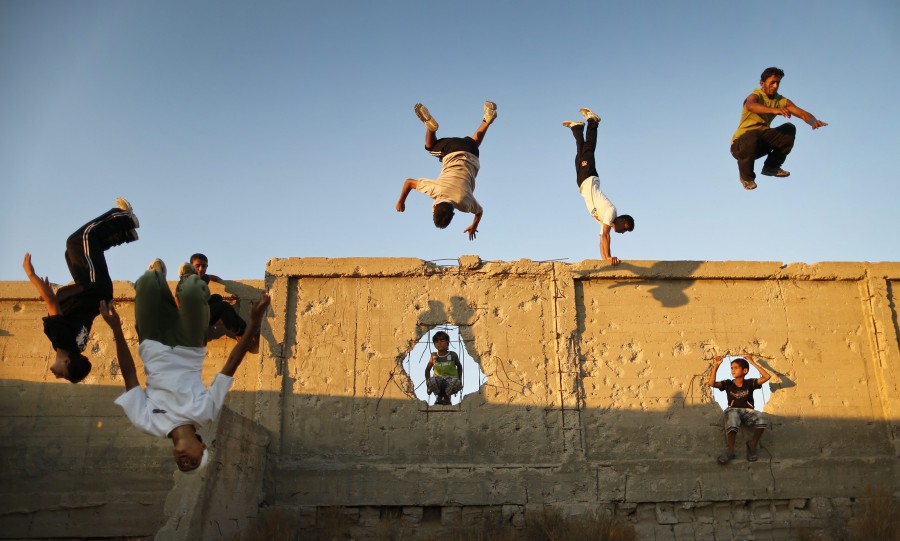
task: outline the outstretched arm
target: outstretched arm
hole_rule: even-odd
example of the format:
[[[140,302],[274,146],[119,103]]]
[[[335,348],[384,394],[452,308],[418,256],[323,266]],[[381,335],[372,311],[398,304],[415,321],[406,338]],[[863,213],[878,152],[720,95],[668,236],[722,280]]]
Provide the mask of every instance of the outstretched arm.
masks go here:
[[[114,339],[116,346],[116,353],[120,370],[124,380],[125,386],[127,391],[140,385],[137,375],[136,369],[133,358],[124,336],[119,315],[117,313],[113,304],[109,304],[105,301],[100,301],[100,314],[110,327],[113,333]]]
[[[418,185],[418,181],[414,179],[406,179],[406,180],[401,191],[400,197],[395,207],[398,212],[405,212],[405,202],[407,197],[412,190],[416,189]]]
[[[744,108],[751,112],[758,114],[772,114],[785,116],[787,118],[791,117],[792,113],[788,107],[780,108],[775,108],[769,107],[759,102],[759,97],[755,94],[751,93],[744,101]]]
[[[220,372],[225,375],[233,377],[237,369],[240,365],[260,329],[261,323],[269,306],[271,300],[269,294],[264,294],[261,300],[252,306],[251,313],[251,319],[244,333],[232,350],[225,364]]]
[[[810,113],[797,106],[788,99],[787,105],[787,109],[794,115],[799,117],[812,127],[812,129],[817,129],[820,127],[827,126],[827,123],[824,122],[817,119]]]
[[[751,355],[746,355],[747,361],[760,371],[761,377],[757,380],[760,385],[770,380],[771,377],[763,367],[757,363]]]
[[[464,230],[465,233],[468,233],[470,240],[475,240],[477,231],[478,224],[480,223],[483,214],[483,210],[481,213],[476,214],[472,223],[469,227]]]
[[[611,256],[611,234],[610,236],[611,226],[603,224],[600,243],[601,255],[603,260],[609,260],[613,266],[618,265],[621,261],[617,258]]]
[[[61,315],[62,311],[47,277],[41,278],[36,275],[34,268],[31,262],[31,254],[26,252],[23,262],[23,268],[27,277],[37,290],[47,306],[48,314],[51,316]]]
[[[715,378],[718,368],[721,364],[724,357],[721,355],[717,355],[714,359],[713,365],[709,375],[708,382],[709,387],[720,388],[716,381]]]

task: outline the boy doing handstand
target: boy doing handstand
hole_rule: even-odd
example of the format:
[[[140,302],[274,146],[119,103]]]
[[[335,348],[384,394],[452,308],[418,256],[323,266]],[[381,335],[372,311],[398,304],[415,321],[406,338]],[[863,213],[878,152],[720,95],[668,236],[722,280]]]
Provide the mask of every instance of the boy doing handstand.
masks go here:
[[[733,379],[715,381],[716,372],[723,360],[724,356],[716,356],[709,378],[709,386],[716,389],[726,392],[728,407],[724,410],[727,450],[717,458],[718,463],[722,465],[726,464],[735,458],[734,446],[737,432],[741,424],[754,427],[754,431],[751,441],[747,442],[747,460],[751,462],[758,460],[757,451],[760,439],[767,425],[766,416],[761,412],[754,409],[753,392],[770,379],[770,375],[748,355],[746,359],[741,357],[735,358],[731,361],[731,371]],[[750,363],[759,370],[761,378],[745,378],[749,371]]]
[[[472,224],[464,230],[472,241],[476,238],[477,229],[483,214],[483,209],[474,197],[475,179],[480,168],[479,155],[479,147],[490,125],[497,118],[496,104],[487,100],[484,104],[484,115],[482,123],[472,137],[454,138],[437,138],[436,133],[438,125],[425,106],[420,103],[416,105],[414,109],[418,117],[426,126],[425,148],[442,162],[442,170],[437,179],[406,179],[395,207],[398,212],[404,212],[406,197],[414,189],[434,199],[433,210],[433,219],[435,226],[442,229],[448,226],[454,216],[454,208],[475,215]]]
[[[563,122],[564,126],[570,128],[576,141],[576,155],[575,159],[578,189],[592,217],[602,225],[601,233],[600,248],[602,259],[610,261],[612,265],[618,265],[621,261],[616,257],[611,256],[611,239],[610,231],[614,230],[619,234],[634,231],[634,220],[629,214],[618,215],[616,208],[600,189],[600,181],[595,163],[595,154],[598,126],[601,118],[589,109],[583,107],[580,111],[587,123],[586,138],[584,134],[584,122],[567,121]]]
[[[101,315],[113,331],[117,357],[127,391],[114,401],[122,407],[134,426],[150,435],[170,438],[173,443],[173,454],[178,468],[185,473],[196,470],[208,461],[206,447],[197,433],[197,429],[215,420],[219,415],[226,395],[233,383],[233,377],[249,348],[253,337],[259,329],[270,300],[267,294],[251,310],[251,319],[246,332],[232,350],[225,364],[208,389],[200,377],[206,353],[206,342],[209,316],[208,287],[197,275],[191,275],[180,281],[176,289],[177,305],[166,281],[166,268],[158,258],[135,284],[135,325],[139,342],[139,351],[147,380],[146,389],[141,389],[132,355],[125,339],[120,319],[113,306],[104,301],[100,306]]]
[[[443,331],[434,333],[433,341],[438,352],[432,352],[431,357],[425,371],[426,382],[428,393],[436,395],[435,405],[451,405],[451,395],[455,394],[461,390],[462,386],[463,369],[458,356],[455,352],[449,350],[449,335]],[[430,376],[434,367],[434,377]]]

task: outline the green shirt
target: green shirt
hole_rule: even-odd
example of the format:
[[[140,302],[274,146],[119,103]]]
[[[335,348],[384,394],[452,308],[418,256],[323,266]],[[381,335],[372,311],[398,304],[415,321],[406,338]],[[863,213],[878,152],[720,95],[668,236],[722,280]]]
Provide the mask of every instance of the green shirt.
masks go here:
[[[732,143],[742,135],[750,131],[767,129],[777,115],[769,113],[760,114],[749,111],[746,107],[743,107],[740,123],[731,140]],[[767,107],[780,109],[786,107],[788,99],[777,93],[771,98],[764,93],[760,88],[756,88],[753,92],[758,98],[758,102]]]
[[[446,356],[436,356],[435,358],[433,367],[435,376],[440,376],[459,377],[459,375],[456,364],[458,361],[458,357],[456,353],[449,350]]]

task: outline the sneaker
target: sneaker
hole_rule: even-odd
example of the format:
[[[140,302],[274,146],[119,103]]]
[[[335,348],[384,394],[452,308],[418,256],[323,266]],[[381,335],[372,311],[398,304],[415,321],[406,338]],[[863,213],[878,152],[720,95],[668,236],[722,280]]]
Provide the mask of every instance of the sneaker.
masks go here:
[[[757,185],[754,180],[750,180],[740,179],[740,181],[745,189],[750,190],[756,189]]]
[[[584,122],[569,121],[563,121],[562,125],[568,128],[583,128],[584,124]]]
[[[179,270],[179,279],[183,279],[191,275],[198,275],[197,269],[189,263],[185,262],[180,265]]]
[[[132,205],[124,198],[116,198],[116,204],[117,208],[126,212],[130,215],[135,228],[139,228],[140,224],[138,219],[136,215],[134,214]]]
[[[164,278],[166,276],[167,272],[166,266],[162,260],[157,258],[152,261],[147,270],[154,271],[161,274]]]
[[[781,178],[790,176],[790,172],[787,171],[780,168],[776,169],[770,168],[762,168],[761,174],[768,176],[781,177]]]
[[[490,124],[497,118],[496,103],[489,101],[484,101],[484,114],[483,121],[488,124]]]
[[[583,108],[579,111],[584,117],[586,121],[591,122],[595,122],[599,123],[601,121],[600,117],[588,108]]]
[[[438,124],[436,120],[431,116],[427,108],[421,103],[417,103],[414,108],[414,110],[417,116],[425,125],[428,130],[434,132],[438,131]]]
[[[139,240],[139,237],[137,231],[133,229],[131,229],[124,234],[125,242],[126,243],[130,243]]]

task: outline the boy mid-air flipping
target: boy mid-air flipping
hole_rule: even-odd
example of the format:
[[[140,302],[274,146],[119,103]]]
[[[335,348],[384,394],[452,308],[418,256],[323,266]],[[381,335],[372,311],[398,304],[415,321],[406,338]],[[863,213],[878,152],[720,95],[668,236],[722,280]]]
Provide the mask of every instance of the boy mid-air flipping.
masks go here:
[[[435,226],[442,229],[447,227],[453,218],[455,209],[476,215],[472,223],[465,231],[473,241],[476,237],[477,229],[483,214],[483,209],[474,197],[475,179],[480,168],[479,155],[479,147],[490,125],[497,117],[496,104],[487,100],[484,105],[484,115],[481,125],[471,137],[437,138],[438,123],[429,113],[426,107],[419,102],[414,109],[418,117],[426,126],[425,148],[442,162],[441,172],[437,179],[406,179],[395,207],[398,212],[404,212],[406,198],[413,189],[423,193],[434,199],[433,210],[433,218]]]

